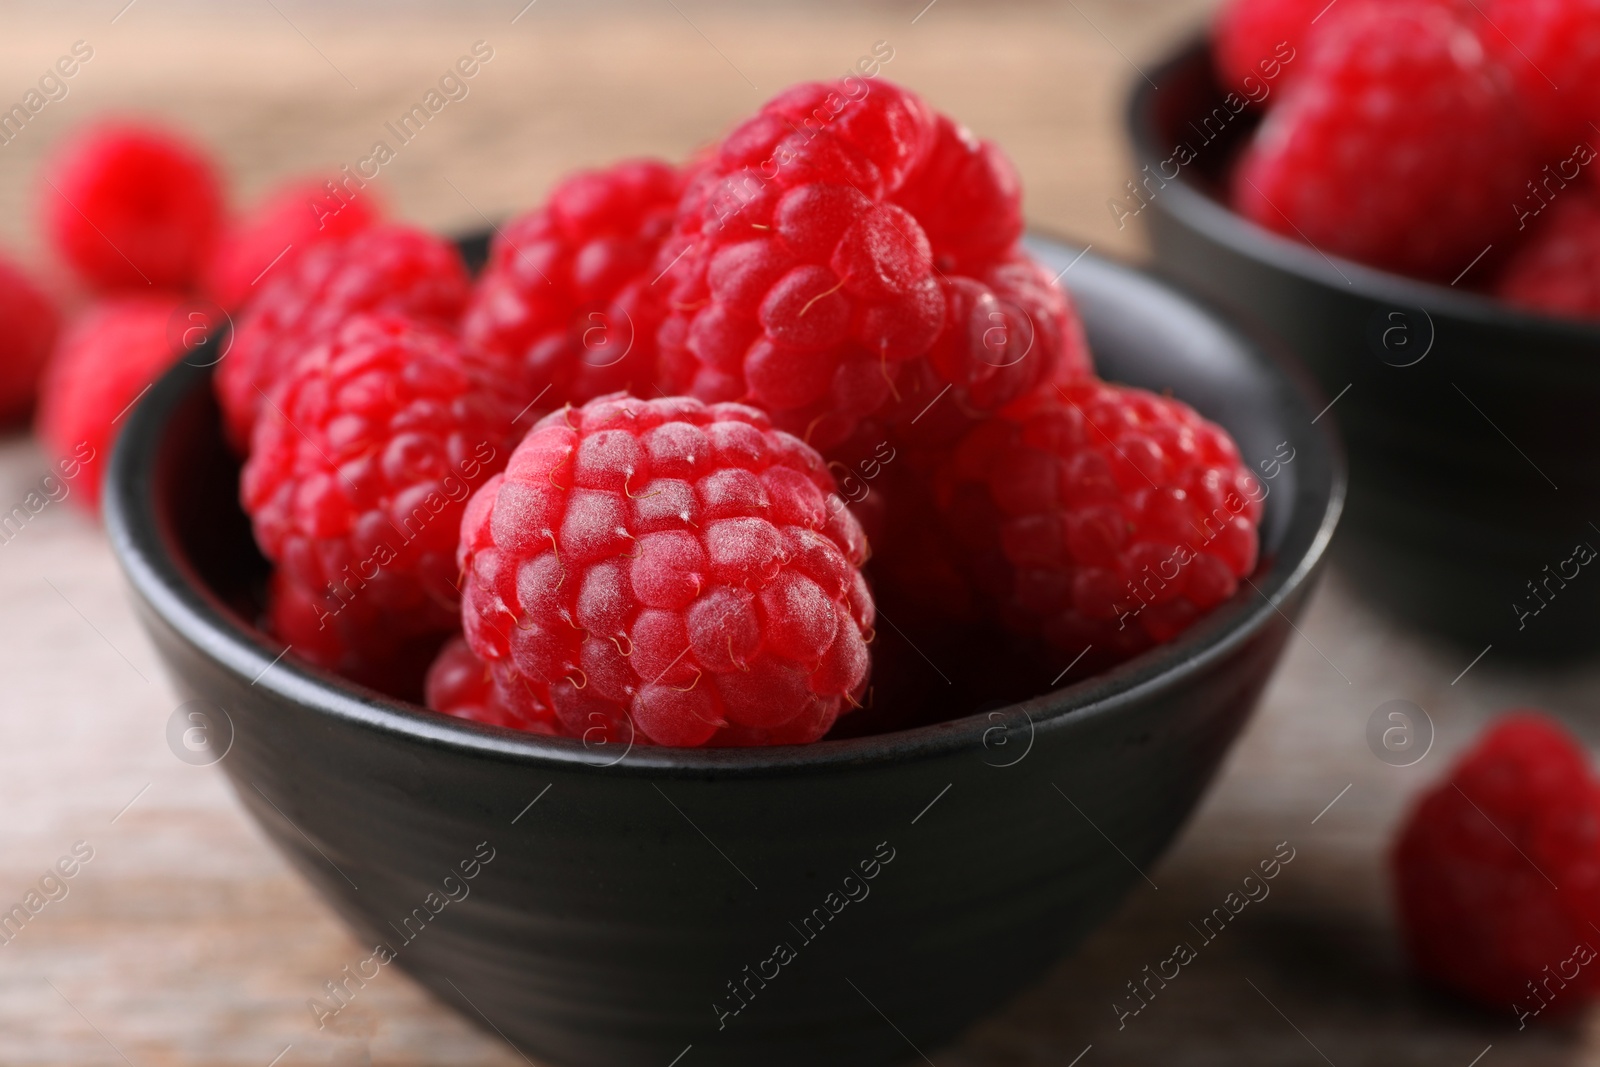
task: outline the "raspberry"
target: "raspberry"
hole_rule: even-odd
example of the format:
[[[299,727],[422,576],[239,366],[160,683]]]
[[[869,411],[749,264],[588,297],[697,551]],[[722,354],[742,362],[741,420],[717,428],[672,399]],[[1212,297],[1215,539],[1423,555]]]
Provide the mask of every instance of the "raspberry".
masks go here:
[[[103,125],[72,137],[47,169],[46,186],[41,192],[44,225],[57,251],[91,287],[103,290],[155,287],[184,289],[195,282],[221,226],[224,207],[222,184],[210,160],[195,146],[166,131],[136,125]]]
[[[1528,240],[1513,253],[1496,285],[1496,295],[1514,304],[1547,313],[1585,318],[1600,318],[1600,198],[1590,192],[1568,191],[1548,209],[1548,216],[1540,221]]]
[[[284,272],[312,245],[353,235],[379,222],[383,212],[371,192],[353,196],[331,194],[326,182],[313,178],[304,178],[277,186],[261,203],[226,228],[207,264],[204,283],[208,295],[226,309],[238,309],[271,273]]]
[[[1499,58],[1512,77],[1523,100],[1522,116],[1535,130],[1543,147],[1557,158],[1567,157],[1579,141],[1595,143],[1594,123],[1600,122],[1600,87],[1593,72],[1600,68],[1600,0],[1483,0],[1484,27],[1478,32],[1487,50]]]
[[[1074,655],[1091,646],[1097,663],[1111,664],[1173,637],[1230,596],[1255,567],[1263,490],[1244,465],[1230,436],[1180,402],[1140,390],[1099,382],[1077,382],[1029,398],[1014,410],[981,423],[962,441],[935,477],[935,497],[975,588],[1005,625]]]
[[[465,342],[498,355],[525,371],[530,398],[550,388],[543,401],[547,407],[583,402],[620,389],[643,395],[655,383],[656,333],[664,313],[665,286],[653,286],[655,257],[670,228],[683,183],[678,172],[668,164],[642,159],[570,177],[555,188],[547,206],[516,219],[496,235],[487,266],[477,282],[461,326]]]
[[[947,321],[949,302],[1006,257],[1020,232],[1019,188],[1009,165],[995,148],[939,118],[914,94],[886,82],[799,85],[769,102],[757,116],[735,130],[689,181],[676,230],[657,260],[672,285],[670,313],[658,334],[665,387],[707,400],[748,402],[769,412],[775,423],[828,454],[854,434],[860,423],[896,400],[898,380],[936,344]],[[981,409],[1016,397],[1003,389],[983,390],[992,375],[982,350],[958,347],[934,371],[958,406]],[[1063,355],[1041,344],[1028,355],[1029,367],[1005,376],[1007,384],[1045,380]]]
[[[429,668],[425,684],[426,704],[430,709],[458,718],[531,732],[554,734],[553,717],[542,709],[537,717],[528,718],[519,714],[499,695],[487,666],[474,654],[464,638],[458,636],[450,639]]]
[[[307,343],[329,333],[358,311],[395,314],[443,326],[454,326],[466,303],[470,282],[458,251],[449,243],[423,231],[399,225],[378,225],[345,239],[315,245],[285,271],[275,270],[248,305],[214,378],[230,438],[240,447],[246,444],[258,413],[285,366]]]
[[[1420,798],[1395,841],[1391,857],[1401,927],[1414,964],[1424,976],[1487,1007],[1513,1011],[1524,1024],[1530,1016],[1570,1014],[1600,993],[1600,964],[1595,964],[1596,922],[1600,922],[1600,798],[1585,750],[1555,722],[1538,713],[1523,711],[1502,716],[1461,759],[1443,782]]]
[[[102,466],[133,403],[182,353],[169,340],[168,325],[182,298],[172,295],[129,294],[109,297],[91,307],[67,329],[47,364],[41,384],[36,427],[38,436],[57,459],[81,465],[82,493],[75,498],[98,514]]]
[[[40,376],[59,331],[60,317],[55,304],[18,264],[0,255],[0,424],[25,415],[33,404]]]
[[[1472,10],[1466,0],[1339,0],[1331,5],[1327,0],[1232,0],[1219,10],[1212,29],[1214,62],[1224,87],[1251,95],[1260,91],[1253,87],[1273,82],[1280,88],[1290,85],[1304,66],[1295,61],[1305,55],[1324,31],[1359,11],[1387,8],[1430,6],[1463,14]]]
[[[285,373],[279,390],[256,424],[241,481],[241,497],[263,554],[277,565],[285,596],[298,595],[305,603],[273,612],[307,640],[313,627],[322,637],[303,647],[283,628],[278,633],[312,661],[380,687],[400,671],[420,679],[420,665],[406,653],[408,641],[440,640],[458,624],[455,551],[461,518],[471,491],[503,466],[517,436],[511,421],[517,412],[515,389],[466,353],[449,333],[399,316],[354,315],[336,333],[308,347]]]
[[[1510,209],[1534,168],[1515,102],[1500,66],[1488,58],[1470,29],[1441,10],[1422,8],[1356,10],[1322,34],[1300,75],[1263,122],[1235,175],[1232,192],[1236,209],[1256,223],[1307,242],[1323,252],[1422,277],[1454,280],[1493,244],[1509,235],[1515,220]]]
[[[550,708],[564,734],[681,746],[804,743],[821,737],[864,687],[874,606],[860,572],[867,547],[857,520],[834,492],[834,482],[817,454],[752,408],[680,398],[641,400],[615,395],[546,416],[518,447],[504,473],[475,494],[462,524],[463,621],[467,640],[493,673],[500,690],[527,719]]]

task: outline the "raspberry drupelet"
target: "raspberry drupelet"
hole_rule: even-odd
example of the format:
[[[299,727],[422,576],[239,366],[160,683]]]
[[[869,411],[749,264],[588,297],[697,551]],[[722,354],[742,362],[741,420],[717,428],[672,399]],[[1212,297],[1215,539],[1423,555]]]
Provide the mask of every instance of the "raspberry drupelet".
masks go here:
[[[557,185],[546,205],[515,220],[497,233],[461,324],[465,342],[497,356],[524,373],[529,398],[541,395],[546,409],[585,401],[619,390],[646,396],[656,381],[656,332],[665,313],[666,284],[655,285],[657,252],[671,227],[684,182],[678,169],[655,160],[633,160],[602,170],[577,173]]]
[[[474,653],[463,637],[455,636],[448,641],[429,669],[425,683],[425,702],[429,709],[458,718],[535,733],[556,734],[553,717],[540,708],[537,715],[531,717],[520,714],[499,693],[487,666]]]
[[[230,440],[242,450],[249,440],[251,429],[287,365],[309,343],[333,331],[354,314],[366,312],[396,314],[445,327],[455,326],[468,299],[469,278],[459,253],[447,240],[397,223],[367,228],[344,240],[328,241],[310,249],[281,273],[274,271],[247,305],[215,374],[214,382]]]
[[[979,597],[1011,629],[1073,655],[1091,648],[1087,662],[1110,665],[1172,638],[1229,597],[1256,566],[1263,486],[1244,465],[1229,434],[1178,401],[1125,386],[1085,381],[1046,391],[971,430],[934,478],[935,499]]]
[[[271,612],[278,635],[312,661],[380,689],[413,691],[434,649],[458,624],[459,598],[455,557],[460,520],[472,491],[504,466],[517,435],[517,391],[442,330],[396,316],[354,315],[334,334],[307,347],[286,371],[273,403],[257,422],[241,481],[241,496],[263,554],[276,565],[279,585]]]
[[[1390,858],[1403,936],[1415,966],[1427,978],[1488,1008],[1515,1013],[1521,1023],[1573,1015],[1600,994],[1600,963],[1595,960],[1595,923],[1600,922],[1600,794],[1585,749],[1555,722],[1540,713],[1521,711],[1506,715],[1490,727],[1441,782],[1418,800],[1397,836]]]
[[[1000,151],[937,115],[917,95],[883,80],[802,84],[779,95],[717,147],[690,177],[675,231],[660,250],[661,284],[671,284],[670,311],[659,333],[663,387],[707,400],[748,402],[770,412],[774,423],[828,454],[854,434],[861,422],[897,402],[928,401],[950,386],[955,407],[982,413],[1014,399],[1087,353],[1047,343],[1035,345],[1018,365],[999,376],[980,332],[956,330],[930,374],[909,399],[899,382],[945,333],[951,302],[959,321],[986,273],[1012,257],[1021,231],[1020,190],[1014,173]],[[1040,329],[1041,339],[1066,339],[1062,330]]]
[[[860,571],[868,550],[858,522],[839,497],[820,455],[752,408],[680,398],[642,400],[616,395],[547,415],[519,445],[504,472],[475,493],[462,522],[460,555],[465,636],[517,713],[531,720],[545,715],[566,735],[681,746],[803,743],[818,739],[853,705],[866,682],[874,606]]]

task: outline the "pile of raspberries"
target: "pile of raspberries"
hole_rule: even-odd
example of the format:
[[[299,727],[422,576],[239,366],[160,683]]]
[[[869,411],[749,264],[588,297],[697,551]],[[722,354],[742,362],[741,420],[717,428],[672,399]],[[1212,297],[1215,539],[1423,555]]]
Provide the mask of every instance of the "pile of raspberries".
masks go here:
[[[1256,223],[1335,255],[1427,280],[1478,287],[1516,305],[1556,315],[1600,319],[1600,141],[1600,0],[1340,0],[1232,0],[1220,11],[1213,33],[1215,66],[1233,114],[1255,104],[1265,113],[1231,176],[1234,208]]]
[[[53,225],[61,251],[106,294],[59,354],[40,418],[42,435],[61,454],[96,426],[111,424],[156,368],[174,359],[174,309],[198,297],[231,316],[232,327],[194,357],[211,363],[226,438],[244,459],[240,498],[273,571],[262,624],[297,656],[368,686],[468,720],[595,743],[736,746],[812,743],[847,715],[860,733],[975,709],[920,699],[917,682],[970,674],[974,702],[1012,684],[1032,696],[1071,661],[1080,678],[1174,637],[1234,594],[1255,568],[1263,492],[1228,435],[1177,400],[1096,380],[1081,321],[1055,279],[1023,250],[1020,181],[1006,156],[905,89],[878,78],[791,87],[685,166],[641,159],[568,177],[539,208],[496,228],[485,267],[473,278],[453,243],[390,220],[357,180],[294,183],[232,223],[210,164],[168,137],[115,128],[85,134],[59,169]],[[994,661],[1024,648],[1038,670],[997,683]],[[97,377],[120,360],[129,374]]]

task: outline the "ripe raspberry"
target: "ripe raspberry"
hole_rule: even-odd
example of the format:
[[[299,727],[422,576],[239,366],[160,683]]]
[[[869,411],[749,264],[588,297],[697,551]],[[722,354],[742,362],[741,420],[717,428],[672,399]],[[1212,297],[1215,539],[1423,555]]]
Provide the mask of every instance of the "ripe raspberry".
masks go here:
[[[1600,318],[1600,197],[1573,189],[1565,193],[1547,211],[1525,243],[1515,251],[1495,286],[1496,295],[1514,304],[1547,313],[1584,318]]]
[[[555,188],[547,205],[514,221],[497,234],[461,325],[465,342],[497,355],[524,372],[530,398],[549,388],[542,401],[549,407],[582,402],[618,390],[647,394],[655,382],[656,332],[665,313],[666,285],[654,286],[656,253],[670,229],[683,182],[677,170],[666,164],[647,159],[571,176]]]
[[[222,223],[224,199],[220,178],[203,151],[169,132],[137,125],[101,125],[71,138],[47,168],[41,204],[45,227],[57,251],[91,287],[103,290],[138,288],[187,288],[196,281]]]
[[[215,375],[215,385],[231,441],[243,448],[258,414],[286,365],[309,342],[328,334],[356,313],[368,312],[399,315],[442,326],[455,325],[468,297],[469,279],[459,253],[450,243],[417,229],[393,224],[375,226],[343,240],[325,242],[307,250],[287,271],[273,273],[247,306]]]
[[[1111,664],[1173,637],[1230,596],[1255,567],[1263,488],[1243,464],[1230,435],[1180,402],[1140,390],[1099,382],[1078,382],[1035,395],[1013,410],[980,424],[962,441],[935,479],[936,498],[974,584],[1007,626],[1075,655],[1090,645],[1096,662]]]
[[[168,325],[182,298],[174,295],[128,295],[109,297],[91,307],[68,328],[49,360],[42,379],[36,422],[37,435],[55,458],[82,471],[70,476],[83,491],[74,498],[98,514],[103,465],[131,406],[182,354],[169,340]]]
[[[208,262],[204,278],[207,294],[226,310],[238,309],[273,273],[284,272],[311,246],[326,241],[347,238],[379,222],[383,211],[372,192],[332,194],[325,181],[305,177],[279,186],[248,213],[226,227]]]
[[[471,491],[503,466],[517,437],[512,421],[517,412],[515,389],[466,353],[445,331],[396,316],[354,315],[336,333],[306,349],[285,373],[279,390],[257,423],[241,479],[241,497],[263,554],[277,566],[287,596],[297,594],[306,602],[291,611],[296,633],[325,632],[323,641],[296,650],[319,664],[382,687],[405,668],[419,681],[422,667],[411,657],[399,658],[410,639],[441,641],[458,620],[455,555],[461,516]],[[277,619],[292,617],[287,604],[274,613]]]
[[[1551,162],[1569,156],[1577,142],[1595,143],[1596,133],[1591,123],[1600,123],[1600,86],[1594,74],[1600,67],[1600,0],[1483,0],[1484,25],[1478,32],[1487,50],[1508,69],[1523,100],[1522,116],[1534,129]]]
[[[1600,798],[1586,751],[1558,725],[1539,713],[1519,711],[1500,718],[1456,764],[1446,780],[1420,798],[1394,843],[1391,860],[1401,926],[1413,963],[1425,976],[1464,996],[1501,1011],[1511,1009],[1523,1023],[1532,1015],[1561,1016],[1582,1007],[1600,991],[1600,965],[1595,964],[1596,922],[1600,922]]]
[[[1214,63],[1225,88],[1253,94],[1260,91],[1253,86],[1271,84],[1277,92],[1293,82],[1305,66],[1301,61],[1323,32],[1357,12],[1370,9],[1430,6],[1463,15],[1472,10],[1466,0],[1340,0],[1332,5],[1326,0],[1231,0],[1219,10],[1212,28]]]
[[[662,375],[669,391],[686,392],[708,401],[746,401],[769,412],[775,423],[828,454],[855,433],[859,423],[892,403],[907,366],[926,357],[946,324],[949,303],[968,288],[943,265],[978,282],[1009,252],[1020,230],[1019,189],[1000,152],[939,118],[915,94],[880,80],[871,83],[803,84],[781,94],[731,134],[689,182],[676,231],[657,260],[672,286],[671,311],[659,334]],[[956,346],[936,371],[960,407],[976,408],[1016,398],[982,389],[992,374],[983,350]],[[1005,381],[1041,381],[1053,374],[1062,353],[1037,345],[1026,373],[1013,371]]]
[[[59,331],[60,317],[55,304],[18,263],[0,255],[0,424],[27,414],[32,407],[40,376]]]
[[[1237,210],[1260,225],[1308,242],[1321,251],[1421,277],[1454,279],[1515,226],[1511,206],[1534,169],[1519,113],[1503,72],[1463,23],[1436,9],[1409,8],[1356,10],[1321,35],[1297,81],[1268,114],[1234,176],[1233,197]]]
[[[425,686],[426,705],[431,709],[458,718],[535,733],[556,734],[553,714],[541,708],[539,716],[531,719],[519,714],[499,695],[487,666],[474,654],[464,638],[458,636],[450,639],[429,668]]]
[[[529,719],[548,706],[568,733],[680,746],[804,743],[822,737],[865,685],[874,607],[859,569],[867,553],[860,526],[837,494],[819,455],[751,408],[676,398],[645,401],[615,395],[545,417],[519,445],[504,474],[475,494],[462,524],[463,619],[467,641],[493,672],[501,692]]]

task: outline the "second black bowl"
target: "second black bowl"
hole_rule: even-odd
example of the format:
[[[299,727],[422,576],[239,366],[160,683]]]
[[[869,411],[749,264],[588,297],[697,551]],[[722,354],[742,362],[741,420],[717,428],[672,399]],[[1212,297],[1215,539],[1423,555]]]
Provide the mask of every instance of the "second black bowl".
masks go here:
[[[1600,436],[1593,431],[1600,406],[1600,327],[1530,314],[1459,288],[1425,283],[1334,257],[1261,228],[1231,211],[1222,196],[1227,168],[1254,123],[1250,111],[1235,115],[1214,80],[1206,45],[1196,42],[1151,73],[1158,89],[1138,82],[1127,117],[1139,172],[1115,213],[1120,221],[1146,220],[1162,271],[1243,319],[1260,323],[1289,342],[1318,376],[1349,447],[1352,490],[1338,558],[1364,588],[1402,615],[1477,650],[1489,646],[1529,654],[1570,653],[1600,648],[1600,575],[1587,575],[1584,563],[1600,545]]]

